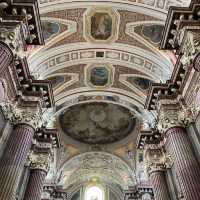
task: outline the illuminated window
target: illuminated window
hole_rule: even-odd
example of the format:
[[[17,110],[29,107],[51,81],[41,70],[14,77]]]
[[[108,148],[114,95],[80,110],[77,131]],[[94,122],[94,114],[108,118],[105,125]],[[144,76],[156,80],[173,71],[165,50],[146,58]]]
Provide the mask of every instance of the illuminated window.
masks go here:
[[[96,186],[91,186],[93,187],[89,187],[86,191],[86,200],[103,200],[103,193],[102,189]]]

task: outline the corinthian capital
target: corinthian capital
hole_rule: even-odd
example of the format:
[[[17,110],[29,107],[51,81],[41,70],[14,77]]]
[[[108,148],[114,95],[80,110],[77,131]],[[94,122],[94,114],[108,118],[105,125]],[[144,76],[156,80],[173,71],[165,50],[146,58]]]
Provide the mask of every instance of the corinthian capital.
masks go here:
[[[170,168],[172,164],[172,161],[171,156],[167,155],[164,152],[162,148],[160,149],[150,149],[146,150],[145,155],[145,159],[146,167],[148,174],[150,174],[156,171],[162,171],[167,169],[165,168]]]
[[[173,127],[179,126],[184,127],[188,126],[194,119],[194,114],[190,108],[187,108],[181,105],[176,101],[169,103],[165,103],[168,101],[166,100],[160,100],[158,121],[157,126],[158,129],[160,133],[164,134],[169,129]]]
[[[29,159],[30,166],[32,169],[36,169],[45,170],[43,171],[48,172],[52,158],[51,154],[49,153],[32,152],[31,152],[28,159]]]
[[[18,107],[15,105],[10,104],[6,103],[0,104],[5,117],[5,118],[11,121],[11,123],[16,124],[26,124],[30,125],[35,129],[40,125],[41,115],[39,109],[36,107],[33,108],[29,107]]]

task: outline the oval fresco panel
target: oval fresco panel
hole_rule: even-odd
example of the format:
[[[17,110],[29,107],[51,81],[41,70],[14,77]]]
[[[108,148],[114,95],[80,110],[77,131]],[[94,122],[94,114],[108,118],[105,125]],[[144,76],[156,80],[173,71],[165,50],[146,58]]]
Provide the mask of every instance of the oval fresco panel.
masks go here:
[[[118,141],[124,138],[130,134],[134,129],[136,122],[136,120],[127,108],[118,105],[106,103],[99,102],[97,103],[89,103],[81,104],[68,108],[64,113],[60,115],[59,119],[61,127],[64,133],[74,139],[84,143],[91,144],[106,144]]]

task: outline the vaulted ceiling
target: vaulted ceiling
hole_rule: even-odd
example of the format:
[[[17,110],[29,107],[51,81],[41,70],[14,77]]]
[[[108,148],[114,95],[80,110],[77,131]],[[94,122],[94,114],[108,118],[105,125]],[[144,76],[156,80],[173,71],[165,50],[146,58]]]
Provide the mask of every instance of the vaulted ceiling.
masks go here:
[[[134,174],[137,162],[136,147],[136,142],[138,131],[142,125],[151,126],[154,120],[155,114],[144,110],[145,101],[150,84],[154,82],[165,82],[171,74],[176,57],[170,52],[159,51],[159,47],[169,6],[186,6],[191,2],[187,0],[103,0],[99,1],[95,0],[70,1],[66,0],[40,0],[40,11],[46,45],[36,48],[30,46],[28,53],[28,59],[32,74],[38,79],[46,78],[52,81],[56,105],[54,109],[45,114],[48,124],[53,124],[60,129],[62,141],[62,147],[57,156],[57,162],[53,164],[58,170],[52,170],[59,184],[66,188],[86,182],[86,173],[89,180],[96,177],[102,182],[115,183],[123,188],[135,184],[136,178]],[[48,118],[48,115],[53,113],[54,117]],[[119,136],[120,131],[124,134]],[[122,169],[117,169],[118,165]]]

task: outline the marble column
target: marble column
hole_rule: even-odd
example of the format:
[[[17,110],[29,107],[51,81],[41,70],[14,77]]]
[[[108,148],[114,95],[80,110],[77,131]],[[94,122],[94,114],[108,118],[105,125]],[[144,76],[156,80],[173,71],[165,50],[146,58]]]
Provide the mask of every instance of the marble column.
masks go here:
[[[15,196],[16,188],[19,178],[20,175],[26,161],[26,158],[31,146],[32,140],[34,133],[34,129],[30,126],[26,124],[16,124],[13,131],[10,137],[5,148],[4,153],[0,161],[0,200],[16,200]]]
[[[154,194],[155,200],[170,200],[170,197],[168,188],[165,175],[165,172],[161,170],[157,171],[155,171],[151,172],[150,176],[150,180],[153,187]]]
[[[24,198],[24,200],[39,200],[41,199],[41,195],[43,190],[43,186],[47,172],[43,170],[39,169],[31,169],[30,174],[29,180],[27,186]]]
[[[49,169],[49,167],[51,160],[51,149],[49,148],[45,149],[47,150],[46,153],[42,152],[41,151],[40,153],[41,149],[37,148],[36,152],[32,151],[32,152],[29,157],[30,163],[30,174],[27,186],[25,191],[24,200],[40,200],[43,189],[45,178]],[[44,147],[42,150],[43,151],[44,151]]]
[[[166,166],[170,164],[167,163],[169,163],[168,158],[164,152],[163,147],[162,148],[157,145],[153,145],[153,146],[152,150],[150,147],[146,147],[145,158],[147,166],[147,171],[149,175],[149,179],[153,188],[155,200],[171,200],[165,174]],[[154,147],[158,146],[157,147],[157,148]]]
[[[13,59],[13,54],[9,47],[4,43],[0,41],[0,72],[1,72],[10,65]]]
[[[196,71],[200,72],[200,53],[198,53],[195,57],[193,61],[193,66]]]
[[[174,166],[177,177],[178,178],[181,185],[180,186],[183,192],[184,198],[186,200],[199,200],[200,198],[200,167],[198,162],[194,155],[190,141],[186,132],[186,129],[183,127],[172,127],[166,131],[166,139],[167,137],[166,145],[166,149],[172,156],[174,160]]]
[[[165,138],[166,142],[165,143],[166,152],[170,155],[173,161],[173,166],[175,171],[176,177],[173,177],[178,179],[179,187],[183,193],[184,199],[187,200],[200,200],[200,167],[198,162],[194,154],[192,145],[186,131],[185,127],[189,125],[192,120],[192,112],[188,109],[184,108],[179,102],[166,99],[164,100],[160,100],[160,108],[159,113],[158,128]]]
[[[3,154],[0,160],[0,200],[16,200],[15,194],[16,196],[17,185],[20,179],[21,173],[27,159],[27,156],[30,150],[32,143],[33,136],[39,120],[39,114],[34,109],[28,108],[22,107],[24,108],[14,106],[9,104],[5,104],[2,108],[5,118],[9,119],[13,126],[13,130],[8,140]]]

